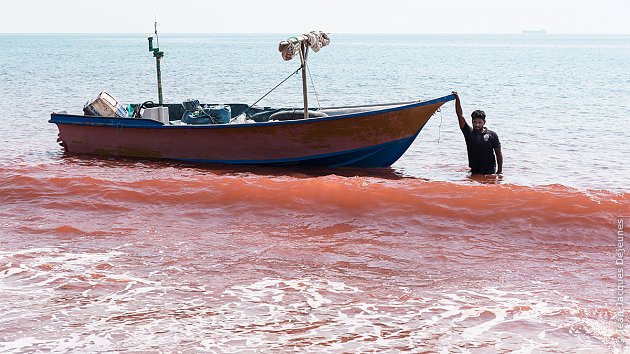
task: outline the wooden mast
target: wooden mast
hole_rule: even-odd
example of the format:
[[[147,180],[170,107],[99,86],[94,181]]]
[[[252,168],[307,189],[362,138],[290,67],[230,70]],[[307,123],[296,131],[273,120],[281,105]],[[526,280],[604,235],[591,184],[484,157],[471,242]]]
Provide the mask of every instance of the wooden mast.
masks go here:
[[[305,40],[300,40],[300,55],[302,74],[303,101],[304,103],[304,119],[309,118],[308,107],[308,101],[307,82],[306,77],[308,49],[308,45]]]
[[[291,37],[288,39],[279,43],[278,49],[282,54],[282,58],[286,61],[293,59],[298,52],[300,57],[301,65],[300,69],[302,70],[302,81],[304,113],[303,119],[309,118],[308,101],[307,76],[307,62],[309,49],[313,49],[316,53],[321,48],[328,45],[330,43],[330,39],[326,33],[319,31],[318,32],[312,31],[308,34],[304,34],[298,37]]]

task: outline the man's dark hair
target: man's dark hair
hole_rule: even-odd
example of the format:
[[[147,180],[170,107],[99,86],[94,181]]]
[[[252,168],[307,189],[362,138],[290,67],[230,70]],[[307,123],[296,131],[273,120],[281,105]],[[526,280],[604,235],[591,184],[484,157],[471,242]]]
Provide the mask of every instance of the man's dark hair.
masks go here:
[[[478,118],[479,119],[486,120],[486,115],[484,111],[482,110],[474,110],[471,115],[472,119]]]

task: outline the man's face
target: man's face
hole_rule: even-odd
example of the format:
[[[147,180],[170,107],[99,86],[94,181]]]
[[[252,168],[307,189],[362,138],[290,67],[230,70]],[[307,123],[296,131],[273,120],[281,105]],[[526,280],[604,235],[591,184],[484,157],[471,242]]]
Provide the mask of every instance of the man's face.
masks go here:
[[[473,130],[476,132],[481,132],[485,124],[485,122],[483,119],[477,118],[473,118],[472,121],[473,126]]]

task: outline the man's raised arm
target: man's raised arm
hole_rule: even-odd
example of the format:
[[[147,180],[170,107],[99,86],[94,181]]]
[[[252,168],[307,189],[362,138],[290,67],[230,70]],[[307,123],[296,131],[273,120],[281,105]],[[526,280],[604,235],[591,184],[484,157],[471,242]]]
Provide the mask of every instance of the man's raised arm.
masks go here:
[[[460,129],[463,128],[466,123],[465,121],[465,117],[464,117],[458,92],[454,91],[452,93],[455,97],[456,98],[455,102],[456,114],[457,114],[459,123]]]

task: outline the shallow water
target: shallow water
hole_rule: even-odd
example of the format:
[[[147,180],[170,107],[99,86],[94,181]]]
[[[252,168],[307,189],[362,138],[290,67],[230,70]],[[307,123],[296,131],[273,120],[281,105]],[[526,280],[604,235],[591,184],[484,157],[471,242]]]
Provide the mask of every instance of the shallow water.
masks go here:
[[[616,257],[618,220],[630,222],[627,149],[628,74],[630,45],[625,37],[433,36],[342,36],[312,57],[312,73],[322,104],[330,105],[431,98],[459,89],[467,112],[481,106],[489,114],[488,126],[500,134],[506,161],[503,179],[468,177],[464,144],[451,103],[434,116],[407,154],[391,168],[377,170],[237,167],[66,155],[56,143],[56,127],[46,122],[51,110],[79,111],[85,101],[105,89],[124,102],[128,97],[140,101],[153,97],[153,63],[141,35],[0,36],[0,66],[3,150],[0,167],[0,350],[4,352],[63,351],[172,351],[451,352],[624,352],[617,339],[630,340],[630,332],[614,327],[618,318]],[[166,96],[176,102],[189,98],[217,98],[217,102],[253,102],[298,65],[281,61],[276,49],[277,36],[164,35]],[[292,105],[300,96],[291,86],[269,98],[269,104]]]

